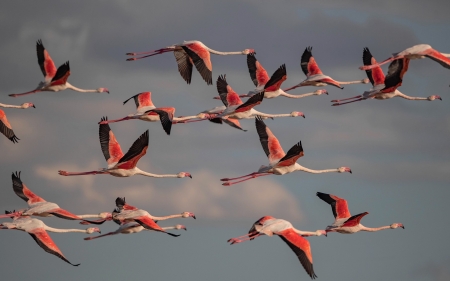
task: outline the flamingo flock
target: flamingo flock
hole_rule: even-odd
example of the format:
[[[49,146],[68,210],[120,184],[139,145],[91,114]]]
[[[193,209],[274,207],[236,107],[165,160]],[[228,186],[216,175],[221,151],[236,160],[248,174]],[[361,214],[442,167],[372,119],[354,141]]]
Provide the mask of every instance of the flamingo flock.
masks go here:
[[[115,177],[129,177],[135,175],[159,178],[192,178],[191,173],[155,174],[138,169],[137,164],[146,153],[149,146],[150,133],[148,129],[138,137],[125,154],[108,124],[136,119],[151,122],[160,122],[166,134],[170,135],[173,124],[185,124],[206,120],[220,124],[224,123],[246,132],[238,120],[254,119],[259,141],[270,163],[262,166],[256,171],[239,177],[221,179],[223,186],[231,186],[248,180],[270,175],[284,175],[299,171],[316,174],[329,173],[353,173],[348,166],[320,170],[304,167],[296,162],[304,155],[303,142],[299,141],[285,153],[276,136],[263,120],[281,117],[306,117],[302,111],[280,114],[271,114],[258,111],[254,108],[268,99],[283,96],[296,99],[317,95],[329,95],[325,88],[296,96],[286,92],[299,87],[310,86],[318,87],[331,86],[343,89],[342,85],[371,83],[373,88],[358,96],[332,101],[334,106],[370,99],[383,100],[398,97],[410,100],[442,100],[441,96],[411,97],[398,91],[412,59],[429,58],[450,69],[450,54],[441,53],[424,44],[408,48],[379,63],[374,58],[368,48],[363,49],[363,69],[368,78],[352,81],[342,82],[323,74],[312,54],[312,47],[307,47],[301,56],[301,68],[307,78],[293,87],[282,90],[281,85],[288,78],[285,64],[281,64],[271,77],[256,58],[254,48],[236,52],[225,52],[215,51],[199,41],[183,41],[185,42],[148,52],[127,53],[129,62],[173,51],[181,77],[190,85],[194,65],[207,85],[213,84],[210,54],[223,55],[246,55],[248,72],[255,87],[246,94],[239,94],[229,85],[225,74],[219,75],[216,81],[217,97],[224,105],[202,111],[196,115],[175,117],[175,107],[156,107],[152,101],[152,93],[148,91],[137,94],[125,100],[124,105],[133,98],[137,112],[121,118],[110,120],[105,116],[98,122],[100,146],[108,167],[90,171],[79,172],[57,171],[60,176],[75,176],[108,174]],[[93,224],[100,225],[111,220],[119,225],[117,230],[97,236],[84,237],[86,241],[119,234],[131,234],[145,231],[159,232],[174,237],[180,236],[168,230],[187,230],[185,225],[160,226],[157,222],[178,218],[197,218],[193,212],[184,212],[166,216],[153,216],[148,211],[128,204],[123,196],[115,198],[115,211],[77,215],[62,208],[56,204],[45,200],[30,190],[22,181],[20,171],[12,174],[13,192],[27,203],[28,207],[6,212],[0,218],[13,221],[0,223],[0,229],[15,229],[29,233],[43,250],[74,266],[80,265],[69,262],[47,232],[78,232],[88,234],[101,231],[97,226],[84,229],[59,229],[48,226],[35,217],[55,217],[68,220],[78,220],[81,225]],[[373,232],[389,229],[405,228],[401,222],[374,228],[363,226],[360,221],[368,212],[351,215],[346,200],[335,195],[317,192],[317,196],[331,206],[335,221],[323,230],[305,231],[295,228],[291,222],[265,215],[254,223],[248,233],[228,240],[231,245],[251,240],[264,235],[270,236],[277,235],[289,246],[310,278],[317,278],[313,265],[312,251],[308,236],[327,236],[331,232],[350,234],[362,231]],[[56,92],[68,89],[80,92],[93,93],[110,92],[106,87],[90,90],[80,89],[66,82],[71,72],[68,61],[57,68],[40,39],[36,43],[38,63],[45,79],[35,89],[26,93],[8,95],[15,97],[46,91]],[[0,132],[15,144],[19,140],[7,119],[4,111],[0,109]],[[21,109],[36,108],[34,104],[10,105],[0,103],[0,107]],[[390,62],[386,77],[380,66]]]

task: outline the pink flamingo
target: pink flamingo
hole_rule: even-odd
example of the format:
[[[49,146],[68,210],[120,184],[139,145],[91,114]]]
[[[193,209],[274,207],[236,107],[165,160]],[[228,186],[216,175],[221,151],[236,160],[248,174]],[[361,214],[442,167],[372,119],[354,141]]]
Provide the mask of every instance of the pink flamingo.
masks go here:
[[[404,225],[401,223],[394,223],[388,226],[384,226],[376,228],[370,228],[363,226],[360,222],[363,217],[369,213],[367,212],[362,213],[352,216],[349,211],[347,201],[334,195],[318,192],[315,194],[321,199],[331,205],[331,206],[335,219],[334,223],[326,228],[325,232],[336,232],[346,234],[350,234],[362,231],[374,232],[386,229],[395,229],[399,227],[404,229]]]
[[[130,205],[126,204],[125,199],[118,197],[116,200],[116,206],[118,206],[118,212],[113,212],[113,220],[121,224],[132,222],[136,222],[137,223],[146,229],[165,233],[174,237],[178,237],[179,235],[174,234],[167,232],[157,224],[154,220],[155,217],[150,215],[147,211],[140,209]],[[191,216],[195,218],[195,215]]]
[[[24,210],[19,210],[19,211],[0,216],[0,218],[19,216],[36,216],[45,217],[54,216],[65,219],[70,220],[82,220],[82,224],[101,224],[107,220],[111,220],[111,213],[105,212],[97,214],[76,215],[71,213],[68,211],[61,208],[55,203],[45,201],[44,199],[38,196],[34,193],[21,181],[20,176],[20,171],[12,174],[13,189],[17,196],[18,196],[28,203],[29,208]],[[86,218],[102,218],[102,220],[96,221],[83,220]]]
[[[110,232],[102,235],[87,237],[83,239],[86,240],[91,240],[107,236],[119,234],[132,234],[140,232],[144,230],[150,230],[145,228],[139,224],[134,222],[131,222],[120,225],[120,226],[116,231]],[[187,230],[185,226],[183,225],[178,224],[174,226],[164,227],[161,228],[164,230],[169,230],[173,229],[180,230],[182,229]]]
[[[337,81],[332,78],[328,76],[323,74],[312,55],[312,47],[307,47],[304,52],[301,58],[301,66],[302,70],[307,77],[304,81],[284,91],[288,91],[294,89],[298,87],[307,86],[314,86],[319,87],[329,85],[337,87],[343,89],[341,85],[352,84],[357,84],[361,83],[365,84],[369,83],[369,79],[365,79],[356,81],[349,81],[347,82]]]
[[[269,166],[262,165],[258,171],[243,176],[232,178],[224,178],[220,180],[226,182],[221,185],[229,186],[258,177],[275,174],[276,175],[282,175],[294,172],[295,171],[302,171],[310,173],[322,173],[335,172],[342,173],[346,172],[353,173],[349,167],[342,167],[335,169],[315,170],[304,167],[295,162],[304,155],[303,149],[300,141],[295,145],[286,153],[283,150],[278,140],[268,127],[265,124],[261,118],[257,117],[255,120],[256,127],[260,140],[262,146],[269,160]]]
[[[141,57],[128,58],[127,61],[132,61],[168,52],[173,52],[177,62],[179,72],[185,81],[189,84],[191,83],[192,67],[194,65],[204,80],[208,85],[212,85],[212,64],[210,58],[210,53],[218,55],[246,55],[255,51],[252,49],[246,49],[242,51],[234,52],[222,52],[214,50],[208,47],[199,41],[193,40],[191,41],[184,41],[183,43],[171,45],[161,49],[146,52],[134,53],[126,53],[130,56],[139,56]]]
[[[374,99],[381,100],[390,99],[396,97],[400,97],[409,100],[425,100],[432,101],[437,99],[442,100],[441,96],[435,95],[427,97],[412,97],[404,94],[396,89],[402,85],[403,76],[408,69],[410,59],[404,57],[403,59],[395,60],[389,65],[388,75],[385,77],[381,68],[377,66],[374,68],[366,70],[366,74],[374,87],[369,91],[364,92],[363,95],[359,95],[354,97],[338,100],[331,100],[334,102],[333,106],[336,106],[354,102],[369,99]],[[368,48],[365,48],[363,54],[363,60],[365,65],[377,65],[376,61],[373,57]],[[351,100],[347,102],[343,102],[341,101]]]
[[[14,143],[18,142],[18,140],[20,140],[15,134],[8,120],[4,111],[2,110],[0,110],[0,132],[4,135],[10,140]]]
[[[166,133],[170,135],[171,128],[172,124],[184,123],[180,121],[188,120],[190,118],[182,118],[174,117],[175,112],[175,108],[171,107],[164,107],[156,108],[153,103],[151,99],[151,92],[142,92],[130,98],[123,102],[123,104],[127,103],[131,99],[133,98],[135,102],[137,110],[136,113],[132,114],[120,119],[112,120],[107,120],[99,122],[99,124],[105,124],[122,121],[136,119],[145,121],[152,122],[160,121]]]
[[[77,266],[81,264],[73,264],[68,261],[62,253],[55,243],[48,234],[47,231],[60,233],[75,232],[85,233],[90,234],[94,232],[98,232],[101,233],[99,229],[95,227],[84,230],[80,229],[59,229],[50,227],[44,224],[41,220],[33,218],[26,216],[14,216],[12,222],[5,222],[0,224],[0,229],[14,229],[24,231],[31,235],[32,237],[42,249],[48,253],[56,256],[66,262],[74,266]],[[4,213],[8,214],[11,213],[7,211]]]
[[[58,171],[59,174],[65,176],[89,175],[104,174],[109,174],[118,177],[129,177],[138,174],[150,177],[167,178],[181,178],[188,177],[192,178],[191,174],[186,172],[181,172],[177,174],[154,174],[143,171],[136,167],[137,163],[141,157],[145,155],[148,147],[149,137],[148,130],[141,135],[133,144],[125,155],[123,153],[120,146],[108,124],[101,124],[99,127],[99,135],[102,151],[107,162],[109,168],[100,169],[95,171],[81,172],[69,172],[62,170]],[[106,121],[108,117],[104,117],[100,121]]]
[[[99,93],[104,92],[109,93],[109,90],[106,88],[100,88],[91,90],[81,89],[74,86],[67,82],[67,80],[70,74],[70,70],[69,61],[61,65],[57,70],[54,63],[46,49],[44,47],[41,40],[38,40],[36,44],[36,48],[38,60],[38,63],[45,78],[44,81],[39,83],[38,87],[34,90],[27,92],[19,94],[10,94],[9,96],[15,97],[20,96],[37,93],[38,92],[47,91],[56,92],[64,90],[69,89],[80,92],[94,92]]]
[[[248,234],[234,238],[229,239],[227,242],[234,244],[249,240],[252,240],[257,237],[262,235],[266,235],[270,236],[277,235],[293,250],[308,275],[313,279],[317,277],[314,271],[310,243],[301,236],[315,236],[326,235],[325,230],[318,230],[315,232],[306,232],[294,228],[290,222],[282,219],[277,219],[270,216],[265,216],[254,223]]]
[[[450,54],[441,53],[433,48],[427,44],[419,44],[406,49],[402,51],[397,53],[393,53],[393,56],[379,63],[372,64],[366,65],[359,67],[359,69],[364,70],[369,70],[392,61],[400,59],[418,59],[429,58],[437,62],[446,68],[450,68],[450,59],[447,58],[450,57]]]

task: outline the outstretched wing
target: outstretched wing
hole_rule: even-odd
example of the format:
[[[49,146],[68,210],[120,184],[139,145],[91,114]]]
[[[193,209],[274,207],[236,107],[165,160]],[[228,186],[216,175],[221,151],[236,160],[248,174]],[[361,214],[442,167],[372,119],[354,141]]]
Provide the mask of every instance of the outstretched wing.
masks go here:
[[[268,92],[276,91],[276,90],[280,89],[281,85],[287,78],[286,68],[285,63],[278,68],[267,82],[264,87],[264,90]]]
[[[6,115],[3,110],[0,110],[0,132],[3,134],[10,140],[14,143],[18,142],[18,140],[20,140],[15,134],[11,126],[6,117]]]
[[[140,158],[146,154],[146,151],[148,147],[149,139],[149,131],[147,130],[135,141],[128,151],[119,161],[115,166],[116,168],[123,169],[131,169],[135,167]]]
[[[137,210],[139,209],[126,203],[125,198],[126,197],[117,197],[115,201],[116,207],[119,208],[120,212],[122,210]],[[114,211],[113,212],[114,214]]]
[[[389,93],[394,91],[399,87],[402,85],[402,80],[404,75],[408,69],[410,59],[404,58],[403,59],[399,59],[395,60],[389,65],[387,77],[386,75],[384,83],[385,87],[379,92],[384,93]]]
[[[183,49],[191,59],[196,68],[204,80],[208,85],[212,85],[212,65],[210,59],[210,55],[209,51],[204,49],[199,43],[193,43],[185,46],[181,46]]]
[[[298,234],[292,229],[287,229],[278,234],[283,241],[287,243],[287,244],[294,252],[307,273],[313,280],[317,277],[314,271],[313,266],[313,262],[310,244],[307,240]]]
[[[307,77],[318,74],[323,74],[312,55],[312,47],[310,46],[308,47],[307,47],[302,55],[301,60],[301,67],[304,73]]]
[[[360,220],[366,215],[370,213],[367,212],[363,212],[365,213],[362,213],[355,215],[351,217],[342,224],[341,227],[349,227],[358,226],[356,225],[360,224]]]
[[[350,218],[351,216],[350,212],[349,211],[347,201],[344,199],[331,194],[322,193],[317,191],[316,195],[331,206],[335,219]]]
[[[257,60],[255,56],[255,53],[251,53],[247,55],[247,64],[251,79],[256,87],[259,87],[266,84],[269,80],[269,76],[268,76],[267,72]]]
[[[380,66],[377,66],[373,68],[366,71],[367,76],[373,86],[384,84],[385,77],[383,72]],[[376,60],[375,59],[372,55],[368,48],[366,47],[363,52],[363,61],[364,65],[372,65],[377,64]]]
[[[178,51],[177,49],[173,51],[178,67],[179,72],[183,79],[189,84],[191,83],[192,71],[193,64],[190,58],[187,54],[183,49],[179,49]]]
[[[37,50],[38,63],[43,74],[46,82],[49,83],[55,75],[57,71],[56,67],[54,63],[49,54],[43,45],[41,39],[39,39],[36,43],[36,52]]]
[[[21,181],[20,176],[21,172],[15,172],[17,173],[12,173],[12,179],[13,189],[17,196],[18,196],[28,203],[28,205],[29,205],[40,202],[46,202],[44,199],[38,196],[29,190],[25,184]]]
[[[175,111],[175,108],[171,107],[167,107],[163,108],[157,108],[144,112],[146,113],[150,112],[154,112],[158,114],[160,118],[161,123],[163,127],[163,128],[168,135],[170,135],[172,124],[173,119]]]
[[[265,92],[263,91],[250,97],[246,102],[238,106],[234,111],[235,113],[239,112],[243,112],[247,111],[260,104],[262,101],[264,97]]]
[[[62,85],[66,84],[67,80],[70,75],[70,68],[69,61],[68,61],[62,65],[58,68],[56,73],[54,77],[52,78],[51,83],[52,86],[57,85]]]
[[[265,124],[260,116],[257,116],[255,119],[256,128],[260,139],[260,142],[268,158],[271,165],[273,165],[286,155],[278,140],[271,131]]]
[[[141,93],[140,93],[131,97],[123,102],[123,104],[127,103],[129,100],[133,98],[135,102],[138,114],[140,112],[144,112],[148,110],[154,109],[155,107],[151,99],[151,92],[143,92]]]
[[[102,151],[107,162],[109,168],[114,167],[119,160],[123,157],[123,153],[121,149],[120,145],[117,141],[114,134],[110,128],[109,124],[99,124],[99,137]],[[107,117],[103,117],[100,121],[107,121],[108,119]]]
[[[282,159],[281,158],[277,164],[277,166],[290,166],[295,164],[298,159],[304,155],[303,149],[301,143],[301,141],[300,141],[290,149]]]
[[[226,75],[220,75],[217,80],[216,84],[219,95],[224,105],[227,107],[235,105],[239,105],[243,104],[243,103],[239,96],[228,84],[226,80]]]

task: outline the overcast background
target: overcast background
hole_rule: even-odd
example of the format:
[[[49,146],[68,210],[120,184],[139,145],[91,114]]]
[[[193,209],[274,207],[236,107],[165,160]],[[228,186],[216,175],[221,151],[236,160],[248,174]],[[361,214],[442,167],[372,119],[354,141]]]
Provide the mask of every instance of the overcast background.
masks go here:
[[[350,166],[354,174],[309,174],[299,172],[283,176],[264,177],[225,188],[218,179],[251,173],[267,162],[252,120],[240,121],[246,132],[208,122],[174,125],[170,137],[165,134],[160,124],[133,120],[111,124],[112,129],[125,152],[144,130],[150,129],[150,147],[138,165],[141,169],[155,173],[191,172],[194,179],[159,179],[143,177],[117,178],[105,175],[74,177],[59,177],[57,170],[86,171],[106,166],[99,144],[97,123],[102,116],[120,118],[136,111],[132,102],[122,105],[123,101],[140,92],[151,91],[155,106],[175,106],[177,115],[191,115],[222,104],[211,98],[217,94],[215,86],[207,86],[195,69],[189,86],[180,76],[172,53],[127,63],[125,53],[157,49],[187,40],[199,40],[215,50],[232,52],[254,47],[258,59],[270,75],[284,62],[289,76],[284,86],[292,86],[305,79],[300,67],[300,57],[306,46],[313,46],[313,55],[324,73],[338,80],[358,80],[367,77],[359,68],[364,47],[369,47],[375,58],[380,61],[412,45],[426,43],[445,53],[450,53],[448,36],[450,7],[446,1],[419,2],[382,0],[365,4],[360,1],[208,1],[18,1],[3,3],[0,11],[1,103],[16,104],[33,101],[37,109],[3,109],[20,141],[15,145],[0,134],[0,181],[1,185],[0,208],[7,210],[23,208],[27,205],[12,191],[11,172],[22,171],[22,180],[36,194],[76,214],[113,211],[116,196],[125,196],[129,203],[158,216],[190,211],[197,215],[197,219],[179,219],[160,222],[164,226],[182,223],[189,229],[178,238],[148,232],[84,241],[84,233],[50,234],[66,257],[81,266],[74,268],[39,248],[29,235],[16,231],[0,231],[1,256],[0,271],[3,280],[138,280],[142,279],[193,280],[309,280],[294,254],[281,239],[265,237],[229,247],[227,239],[245,234],[254,221],[265,215],[286,219],[302,230],[323,229],[334,220],[329,206],[314,195],[318,191],[335,194],[348,200],[352,214],[369,211],[362,224],[373,228],[401,221],[407,228],[349,235],[333,233],[326,237],[308,237],[311,244],[315,271],[320,280],[423,280],[442,281],[450,279],[449,222],[446,213],[450,191],[450,121],[449,70],[429,59],[413,60],[400,90],[410,96],[442,95],[443,101],[408,101],[400,98],[384,101],[369,100],[332,108],[329,100],[355,96],[369,89],[369,85],[349,85],[343,90],[328,86],[329,96],[316,96],[295,100],[281,97],[265,101],[256,109],[269,113],[288,113],[294,110],[303,111],[307,118],[285,118],[265,121],[286,151],[301,139],[306,154],[297,162],[314,170]],[[71,68],[70,83],[81,88],[108,87],[111,93],[46,92],[15,99],[7,95],[32,90],[43,78],[37,63],[35,44],[41,38],[57,67],[69,59]],[[254,88],[248,73],[245,56],[212,56],[214,82],[223,73],[236,92],[245,93]],[[43,222],[53,227],[68,228],[84,227],[75,222],[46,217]],[[104,233],[115,230],[118,226],[109,221],[100,227]],[[290,92],[303,93],[319,89],[304,86]]]

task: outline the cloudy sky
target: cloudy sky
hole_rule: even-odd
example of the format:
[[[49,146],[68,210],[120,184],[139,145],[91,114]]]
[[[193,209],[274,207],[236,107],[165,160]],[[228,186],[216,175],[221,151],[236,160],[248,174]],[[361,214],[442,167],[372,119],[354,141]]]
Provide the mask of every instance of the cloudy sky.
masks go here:
[[[354,174],[310,174],[297,172],[289,175],[264,177],[225,188],[218,179],[251,173],[267,162],[252,120],[240,121],[246,132],[208,122],[174,125],[170,137],[164,133],[160,124],[133,120],[112,124],[111,127],[125,152],[144,130],[150,130],[150,148],[138,164],[141,169],[155,173],[191,172],[194,179],[159,179],[143,177],[117,178],[105,175],[77,177],[60,177],[57,170],[86,171],[106,166],[99,144],[97,123],[102,116],[121,118],[135,111],[133,102],[122,105],[123,101],[140,92],[151,91],[155,106],[174,106],[178,115],[191,115],[222,104],[211,98],[217,94],[215,86],[208,86],[194,69],[191,85],[187,85],[178,73],[173,55],[166,54],[135,62],[126,62],[125,53],[156,49],[187,40],[200,40],[213,49],[224,51],[256,50],[258,59],[271,75],[280,64],[286,63],[288,78],[284,86],[292,86],[304,79],[299,63],[304,47],[313,46],[313,53],[323,72],[341,81],[364,79],[366,74],[359,70],[363,48],[368,46],[378,61],[415,44],[426,43],[443,52],[450,53],[450,46],[446,35],[450,27],[449,8],[445,1],[428,1],[412,5],[409,1],[380,1],[364,4],[359,1],[220,1],[82,1],[51,1],[3,3],[0,12],[2,79],[0,103],[17,104],[33,101],[37,109],[4,109],[20,141],[17,145],[0,135],[0,181],[1,185],[0,208],[7,210],[23,208],[27,205],[12,191],[11,172],[22,171],[22,180],[35,193],[77,214],[112,211],[116,196],[125,196],[129,203],[158,216],[190,211],[197,215],[197,220],[183,219],[160,222],[164,226],[182,223],[189,229],[178,238],[148,232],[83,241],[84,234],[50,234],[66,257],[82,266],[74,268],[39,248],[29,235],[15,231],[0,231],[2,255],[0,271],[5,280],[36,278],[40,280],[136,280],[144,278],[196,280],[257,280],[309,278],[290,249],[278,238],[265,237],[230,247],[226,242],[229,238],[245,234],[254,221],[265,215],[286,219],[302,230],[323,229],[334,221],[330,207],[314,195],[318,191],[335,194],[347,199],[352,213],[370,212],[363,220],[364,225],[374,227],[400,222],[407,228],[349,235],[336,234],[310,238],[315,271],[320,280],[405,280],[442,281],[450,279],[449,219],[444,212],[448,204],[450,177],[450,121],[449,70],[428,59],[412,61],[400,91],[411,96],[441,95],[444,101],[370,100],[333,108],[329,100],[355,96],[369,89],[369,85],[347,85],[344,90],[328,87],[329,95],[293,100],[281,97],[265,101],[256,109],[269,113],[288,113],[295,110],[305,112],[306,118],[286,118],[266,121],[286,151],[301,139],[306,155],[297,162],[314,170],[350,166]],[[111,94],[88,94],[73,92],[43,93],[17,98],[7,95],[32,90],[42,79],[34,46],[39,38],[58,66],[69,59],[71,68],[70,83],[81,88],[108,87]],[[212,56],[214,82],[221,73],[238,93],[254,89],[247,70],[245,56]],[[70,228],[82,227],[75,222],[46,217],[43,221],[51,227]],[[104,233],[118,227],[109,221],[100,227]],[[296,88],[292,93],[306,93],[318,88]]]

